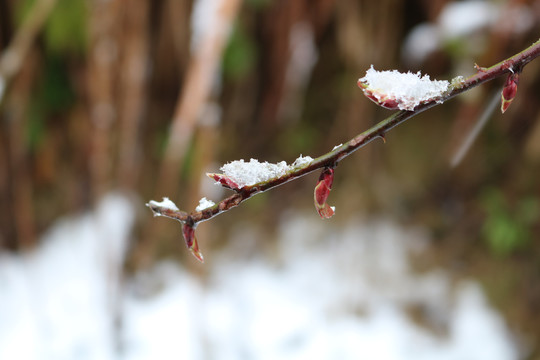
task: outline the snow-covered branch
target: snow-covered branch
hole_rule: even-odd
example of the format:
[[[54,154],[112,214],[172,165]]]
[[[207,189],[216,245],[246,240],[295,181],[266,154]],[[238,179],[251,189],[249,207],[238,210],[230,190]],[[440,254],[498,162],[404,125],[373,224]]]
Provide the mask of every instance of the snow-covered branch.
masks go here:
[[[291,166],[283,162],[277,164],[263,163],[253,159],[248,162],[241,160],[228,163],[221,168],[222,174],[211,173],[206,175],[215,180],[217,184],[230,189],[236,193],[215,204],[204,199],[196,211],[189,213],[179,210],[174,203],[165,198],[163,202],[150,201],[147,205],[156,216],[163,216],[180,221],[183,225],[183,233],[188,247],[197,258],[202,261],[194,231],[198,223],[208,220],[235,207],[252,196],[303,176],[316,170],[323,169],[315,190],[314,199],[316,208],[322,218],[331,217],[334,213],[334,208],[327,205],[326,200],[332,185],[334,169],[341,160],[375,139],[384,137],[389,130],[424,111],[488,81],[504,75],[508,75],[502,94],[502,112],[507,109],[517,92],[517,79],[524,66],[540,55],[540,39],[527,49],[499,63],[487,68],[475,66],[477,73],[467,78],[460,77],[454,78],[451,82],[430,80],[428,75],[421,78],[420,74],[401,74],[396,71],[376,71],[372,68],[367,71],[366,76],[357,81],[366,96],[383,107],[401,110],[343,144],[335,147],[327,153],[315,159],[300,156]]]

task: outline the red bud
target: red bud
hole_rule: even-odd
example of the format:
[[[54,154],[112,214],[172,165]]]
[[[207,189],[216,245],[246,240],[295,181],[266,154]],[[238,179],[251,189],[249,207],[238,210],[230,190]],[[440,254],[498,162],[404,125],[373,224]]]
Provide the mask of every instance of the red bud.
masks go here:
[[[519,73],[511,73],[507,78],[503,89],[501,95],[501,112],[504,113],[508,108],[514,99],[517,93],[517,86],[519,78]]]
[[[233,179],[228,176],[223,174],[211,173],[207,173],[207,177],[208,176],[213,179],[219,183],[223,186],[229,188],[233,190],[239,190],[241,189],[240,185],[233,180]]]
[[[315,206],[321,218],[329,218],[333,216],[335,212],[333,207],[329,206],[326,202],[333,184],[334,174],[334,168],[325,168],[321,174],[318,182],[315,188],[314,195],[314,200]]]
[[[188,248],[192,253],[200,262],[204,262],[204,260],[202,254],[199,249],[197,240],[195,236],[195,230],[193,226],[184,223],[183,228],[183,233],[184,239]]]

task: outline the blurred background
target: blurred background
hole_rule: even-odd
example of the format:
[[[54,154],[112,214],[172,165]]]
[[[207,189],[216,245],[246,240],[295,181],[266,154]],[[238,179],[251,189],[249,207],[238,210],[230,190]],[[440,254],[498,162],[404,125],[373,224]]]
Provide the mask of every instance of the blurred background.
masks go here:
[[[199,264],[185,249],[178,222],[153,216],[144,203],[167,196],[183,210],[192,211],[203,196],[216,202],[229,194],[204,175],[237,158],[290,163],[300,155],[318,157],[392,114],[367,100],[355,83],[372,64],[378,70],[420,71],[438,80],[474,74],[474,64],[488,67],[530,46],[540,35],[540,2],[532,0],[455,1],[439,0],[161,0],[0,0],[0,245],[0,358],[35,359],[301,359],[411,359],[540,359],[540,186],[540,61],[532,61],[522,72],[516,99],[503,116],[497,108],[504,78],[497,79],[417,116],[387,134],[386,142],[374,141],[339,164],[329,202],[337,208],[333,219],[321,221],[312,205],[316,173],[262,194],[197,228],[197,236],[207,263]],[[483,117],[485,123],[468,152],[463,145]]]

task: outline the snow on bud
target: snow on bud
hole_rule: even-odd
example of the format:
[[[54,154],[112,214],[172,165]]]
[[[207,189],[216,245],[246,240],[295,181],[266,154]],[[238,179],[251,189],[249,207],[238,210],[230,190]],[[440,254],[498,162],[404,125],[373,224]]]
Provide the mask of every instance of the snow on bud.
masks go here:
[[[220,169],[223,174],[211,173],[206,174],[223,186],[235,190],[239,190],[243,188],[263,183],[277,179],[287,175],[288,173],[309,165],[313,158],[300,155],[292,164],[288,165],[284,160],[277,163],[260,162],[256,159],[250,159],[250,161],[236,160],[223,165]]]
[[[191,252],[200,262],[204,262],[203,256],[199,249],[197,240],[195,236],[195,228],[192,226],[188,224],[184,223],[183,226],[183,233],[184,239],[188,248]]]
[[[334,168],[325,168],[321,174],[318,182],[315,188],[314,193],[314,199],[315,207],[322,219],[329,218],[333,216],[335,212],[335,207],[329,206],[326,202],[333,184],[334,174]]]
[[[205,198],[207,197],[204,197],[199,200],[199,204],[196,208],[195,211],[199,212],[209,208],[215,205],[216,204],[212,201]]]
[[[366,75],[358,80],[357,84],[363,91],[365,96],[379,105],[392,110],[398,109],[412,111],[418,105],[435,100],[441,102],[440,98],[450,85],[448,81],[442,81],[430,80],[429,75],[420,76],[420,72],[415,74],[411,73],[401,73],[395,70],[391,71],[377,71],[372,67],[366,71]]]
[[[160,213],[155,211],[156,208],[161,208],[161,210],[170,211],[180,211],[179,210],[175,203],[171,201],[168,197],[163,197],[163,199],[160,203],[154,200],[149,201],[146,205],[147,206],[154,212],[154,216],[160,216]]]
[[[501,93],[501,112],[504,113],[508,108],[514,99],[516,95],[517,91],[517,86],[519,78],[519,73],[511,73],[507,78],[505,84]]]

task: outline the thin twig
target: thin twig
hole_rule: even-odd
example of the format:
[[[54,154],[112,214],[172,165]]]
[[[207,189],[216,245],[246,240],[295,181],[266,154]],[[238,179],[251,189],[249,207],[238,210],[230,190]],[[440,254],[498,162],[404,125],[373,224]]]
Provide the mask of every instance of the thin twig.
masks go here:
[[[508,73],[521,72],[524,66],[540,55],[540,39],[528,48],[517,54],[488,68],[483,68],[476,66],[477,73],[467,78],[458,77],[453,80],[448,90],[439,97],[416,107],[413,111],[400,111],[383,120],[371,128],[353,138],[346,143],[304,165],[295,167],[282,176],[249,186],[245,186],[239,189],[233,189],[237,192],[211,207],[200,211],[189,213],[182,211],[177,211],[151,203],[147,204],[155,214],[175,219],[194,228],[199,222],[208,220],[235,207],[252,196],[301,177],[316,170],[333,167],[346,157],[375,139],[380,138],[384,139],[386,133],[398,125],[424,111],[440,104],[479,85]]]

